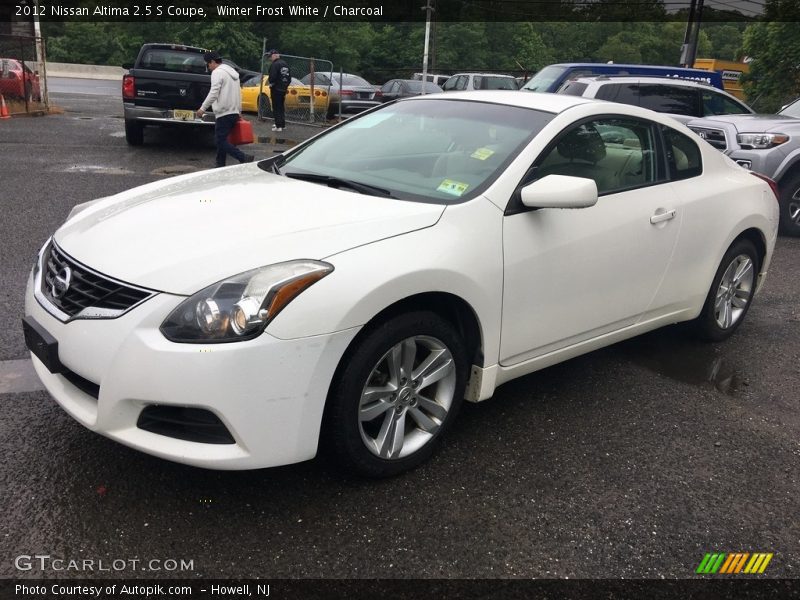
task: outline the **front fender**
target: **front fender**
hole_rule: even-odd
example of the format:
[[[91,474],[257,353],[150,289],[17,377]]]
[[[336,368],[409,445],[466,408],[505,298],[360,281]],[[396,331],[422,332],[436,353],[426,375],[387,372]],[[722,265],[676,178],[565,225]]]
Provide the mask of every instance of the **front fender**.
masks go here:
[[[431,227],[361,246],[326,258],[336,268],[332,273],[309,288],[288,305],[268,328],[270,334],[283,340],[335,332],[365,325],[384,309],[410,296],[432,292],[444,292],[461,298],[472,308],[478,320],[483,342],[483,355],[487,364],[496,364],[499,349],[503,270],[502,235],[502,212],[485,198],[478,198],[473,201],[448,207],[437,224]]]

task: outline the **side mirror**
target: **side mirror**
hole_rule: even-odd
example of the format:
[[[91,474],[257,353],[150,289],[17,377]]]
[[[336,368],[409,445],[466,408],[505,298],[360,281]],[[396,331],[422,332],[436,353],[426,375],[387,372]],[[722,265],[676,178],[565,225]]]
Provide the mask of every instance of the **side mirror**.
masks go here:
[[[133,63],[127,62],[122,64],[122,68],[129,70],[133,68]]]
[[[591,179],[553,174],[546,176],[523,187],[520,192],[522,204],[530,208],[583,208],[590,207],[596,204],[598,197],[597,187],[595,181]]]

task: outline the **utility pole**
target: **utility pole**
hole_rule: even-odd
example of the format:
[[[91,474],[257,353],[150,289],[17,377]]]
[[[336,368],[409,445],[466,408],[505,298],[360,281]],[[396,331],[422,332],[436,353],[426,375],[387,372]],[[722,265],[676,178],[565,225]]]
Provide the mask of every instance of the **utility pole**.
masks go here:
[[[702,20],[702,13],[704,0],[691,0],[690,8],[684,40],[681,50],[680,64],[684,67],[693,67],[696,58],[700,27]]]
[[[424,44],[422,76],[423,83],[422,88],[422,93],[424,96],[427,81],[428,63],[431,20],[432,14],[435,10],[430,3],[434,0],[426,0],[426,6],[420,8],[426,11],[426,20]]]

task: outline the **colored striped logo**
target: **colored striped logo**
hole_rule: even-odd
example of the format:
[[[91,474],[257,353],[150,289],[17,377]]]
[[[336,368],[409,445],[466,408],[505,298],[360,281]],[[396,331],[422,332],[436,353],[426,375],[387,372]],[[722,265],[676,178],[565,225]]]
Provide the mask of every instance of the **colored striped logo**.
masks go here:
[[[764,573],[773,556],[773,553],[706,553],[703,559],[697,568],[696,573],[701,574],[760,574]]]

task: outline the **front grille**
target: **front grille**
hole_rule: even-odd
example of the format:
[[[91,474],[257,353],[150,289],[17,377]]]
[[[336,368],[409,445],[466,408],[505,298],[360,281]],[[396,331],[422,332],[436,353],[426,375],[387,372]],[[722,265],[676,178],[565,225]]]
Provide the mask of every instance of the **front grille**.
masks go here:
[[[692,126],[690,129],[717,149],[723,151],[727,149],[727,143],[724,131],[720,129],[701,127],[696,127]]]
[[[58,309],[70,317],[112,318],[120,315],[154,293],[150,291],[131,287],[98,274],[70,258],[52,243],[45,251],[42,260],[41,293]]]

